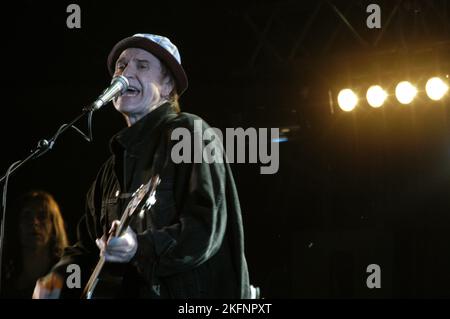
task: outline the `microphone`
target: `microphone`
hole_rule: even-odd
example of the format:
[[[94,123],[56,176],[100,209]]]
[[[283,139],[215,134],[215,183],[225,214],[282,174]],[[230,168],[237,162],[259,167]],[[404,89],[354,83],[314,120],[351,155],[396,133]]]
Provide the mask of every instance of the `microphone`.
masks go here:
[[[103,106],[116,97],[121,95],[127,91],[129,84],[129,82],[127,78],[121,75],[120,75],[113,78],[109,87],[105,89],[101,95],[92,103],[88,109],[92,111],[96,111]]]

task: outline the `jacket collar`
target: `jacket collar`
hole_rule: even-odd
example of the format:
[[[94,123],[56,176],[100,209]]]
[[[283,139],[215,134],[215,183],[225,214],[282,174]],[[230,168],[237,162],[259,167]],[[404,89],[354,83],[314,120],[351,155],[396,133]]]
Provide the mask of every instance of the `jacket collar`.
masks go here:
[[[110,141],[110,150],[113,154],[125,150],[132,156],[138,156],[138,150],[143,148],[138,147],[143,143],[151,136],[152,136],[156,128],[163,122],[165,118],[171,114],[176,114],[169,102],[167,102],[149,113],[131,126],[125,128],[113,136]]]

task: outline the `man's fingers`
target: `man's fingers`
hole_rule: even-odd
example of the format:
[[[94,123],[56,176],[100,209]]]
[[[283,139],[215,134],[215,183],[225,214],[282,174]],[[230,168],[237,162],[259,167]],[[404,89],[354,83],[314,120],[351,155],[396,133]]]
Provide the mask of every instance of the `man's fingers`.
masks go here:
[[[96,243],[97,247],[101,250],[99,251],[104,251],[105,249],[105,241],[102,239],[96,239]]]
[[[108,244],[105,249],[106,251],[111,253],[118,252],[118,253],[123,252],[128,252],[132,250],[132,247],[127,239],[114,237],[108,242]]]
[[[114,220],[111,225],[111,227],[109,231],[109,234],[114,234],[116,229],[117,229],[120,224],[120,221],[118,220]]]
[[[124,234],[119,237],[114,236],[110,236],[107,241],[103,241],[103,243],[97,242],[97,244],[101,250],[101,256],[105,257],[106,261],[111,262],[117,262],[122,263],[127,262],[136,254],[137,246],[136,235],[132,229],[128,226]],[[119,221],[113,221],[112,225],[111,230],[113,230],[119,225]]]
[[[119,253],[115,252],[114,254],[108,253],[110,252],[105,252],[104,255],[105,259],[109,262],[123,263],[127,262],[127,254],[125,253]]]
[[[133,244],[135,240],[135,236],[134,233],[129,226],[128,226],[127,230],[119,237],[115,236],[111,236],[108,240],[108,246],[110,245],[112,246],[131,245]]]

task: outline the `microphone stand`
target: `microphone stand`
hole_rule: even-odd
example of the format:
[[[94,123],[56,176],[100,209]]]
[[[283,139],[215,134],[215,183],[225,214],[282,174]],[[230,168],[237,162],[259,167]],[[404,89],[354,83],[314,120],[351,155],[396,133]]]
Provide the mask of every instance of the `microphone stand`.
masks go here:
[[[52,149],[58,137],[67,130],[72,127],[79,133],[89,142],[92,142],[92,114],[97,108],[94,103],[89,106],[82,109],[83,112],[74,119],[69,124],[63,124],[58,130],[53,137],[48,140],[45,139],[41,139],[36,146],[27,157],[12,164],[8,169],[5,175],[0,179],[0,183],[4,181],[2,201],[2,214],[0,230],[0,297],[2,292],[3,282],[3,268],[2,270],[3,262],[4,239],[5,231],[6,207],[7,188],[9,176],[12,174],[29,161],[37,158],[43,155]],[[77,122],[88,113],[88,126],[89,136],[87,136],[80,130],[73,125]]]

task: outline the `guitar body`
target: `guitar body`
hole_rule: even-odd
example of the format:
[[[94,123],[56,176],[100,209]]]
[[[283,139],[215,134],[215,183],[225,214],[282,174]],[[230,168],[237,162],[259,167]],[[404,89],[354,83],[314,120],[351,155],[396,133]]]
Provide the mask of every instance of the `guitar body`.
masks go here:
[[[107,263],[104,257],[100,256],[99,260],[86,285],[81,296],[82,299],[112,299],[122,297],[122,293],[124,273],[129,265],[116,263]],[[118,225],[114,231],[107,235],[117,237],[121,236],[130,223],[133,217],[137,214],[142,214],[153,206],[156,201],[156,188],[160,182],[160,177],[157,175],[152,177],[148,183],[140,186],[133,195],[130,201],[122,215]],[[107,268],[108,271],[102,271]]]

